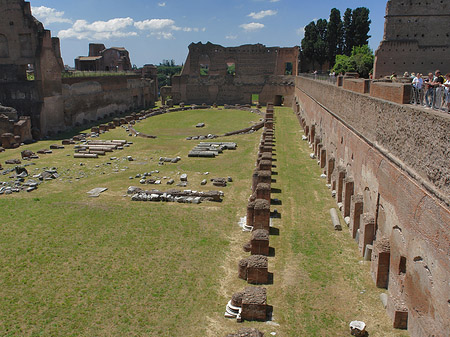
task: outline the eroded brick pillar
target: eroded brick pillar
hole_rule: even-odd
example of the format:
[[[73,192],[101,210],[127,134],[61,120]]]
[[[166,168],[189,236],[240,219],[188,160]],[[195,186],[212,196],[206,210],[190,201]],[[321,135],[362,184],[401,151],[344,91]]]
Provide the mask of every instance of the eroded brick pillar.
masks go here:
[[[351,200],[352,195],[353,197],[354,191],[354,181],[352,177],[346,177],[344,180],[344,185],[343,206],[343,214],[344,218],[350,216]]]
[[[320,167],[321,169],[325,168],[326,164],[326,150],[325,148],[321,148],[320,153]]]
[[[335,167],[335,157],[334,159],[333,157],[328,160],[327,171],[327,183],[330,184],[331,184],[333,174]]]
[[[271,199],[271,188],[270,184],[262,183],[261,183],[257,185],[257,186],[255,194],[256,194],[256,199],[263,199],[268,201],[269,203]]]
[[[336,194],[337,192],[336,197],[338,203],[342,202],[343,198],[344,180],[346,176],[346,171],[345,167],[341,166],[338,166],[337,172],[336,185],[337,183]]]
[[[316,159],[319,155],[319,145],[321,142],[321,140],[319,136],[316,136],[314,140],[313,149],[314,149],[314,153],[316,157]]]
[[[408,323],[408,309],[404,302],[391,294],[388,298],[387,307],[387,311],[393,322],[393,327],[397,329],[407,329]]]
[[[257,184],[258,184],[259,178],[259,170],[257,169],[256,168],[253,172],[252,177],[252,195],[255,192]]]
[[[371,261],[371,271],[372,277],[375,283],[378,288],[383,288],[387,289],[388,285],[390,265],[390,244],[388,238],[381,238],[376,240],[373,246],[372,256]]]
[[[253,227],[254,219],[254,212],[255,202],[253,201],[249,201],[251,202],[248,202],[247,208],[246,225],[249,226]]]
[[[252,233],[251,241],[250,242],[250,247],[251,245],[250,251],[252,255],[261,255],[268,256],[269,254],[269,232],[268,230],[260,229],[255,229]]]
[[[368,244],[372,244],[374,239],[375,221],[375,219],[373,215],[369,213],[363,213],[360,218],[359,241],[359,249],[362,255],[363,256],[364,256],[366,247]]]
[[[271,171],[258,171],[258,173],[257,184],[255,185],[255,189],[258,184],[261,183],[271,184],[271,175],[272,175]]]
[[[255,201],[254,212],[254,221],[253,228],[256,229],[263,229],[269,231],[270,227],[270,202],[266,200],[262,199],[258,199]]]
[[[309,137],[308,139],[311,144],[314,142],[315,136],[315,125],[311,125],[311,127]]]
[[[264,171],[268,171],[272,169],[272,162],[267,160],[261,160],[259,164],[259,170]]]
[[[355,239],[357,231],[360,227],[360,218],[363,213],[363,196],[358,194],[359,195],[354,195],[351,197],[350,216],[350,231],[353,239],[354,237]]]

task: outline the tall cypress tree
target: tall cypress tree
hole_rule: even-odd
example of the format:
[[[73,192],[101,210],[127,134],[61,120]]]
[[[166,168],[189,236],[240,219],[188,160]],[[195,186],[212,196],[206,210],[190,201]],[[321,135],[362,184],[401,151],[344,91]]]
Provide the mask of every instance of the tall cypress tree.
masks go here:
[[[318,38],[318,34],[316,25],[314,21],[312,21],[306,26],[305,27],[304,37],[301,42],[302,52],[305,57],[313,63],[313,67],[314,69],[315,54],[316,56],[315,49],[315,45]]]
[[[352,22],[354,34],[353,41],[353,46],[360,46],[367,45],[370,37],[369,33],[370,29],[371,20],[369,18],[369,14],[370,12],[368,8],[360,7],[353,10],[352,17]]]
[[[317,34],[317,39],[315,43],[315,58],[319,64],[322,69],[322,66],[328,58],[327,51],[327,29],[328,23],[326,19],[319,19],[316,24]]]
[[[336,55],[342,54],[343,50],[343,24],[341,19],[341,15],[339,10],[334,7],[331,11],[327,29],[327,52],[328,60],[330,64],[330,68],[334,66]]]
[[[343,25],[343,33],[344,43],[343,54],[349,56],[350,56],[354,45],[354,29],[352,17],[352,13],[353,11],[349,8],[347,8],[344,14]]]

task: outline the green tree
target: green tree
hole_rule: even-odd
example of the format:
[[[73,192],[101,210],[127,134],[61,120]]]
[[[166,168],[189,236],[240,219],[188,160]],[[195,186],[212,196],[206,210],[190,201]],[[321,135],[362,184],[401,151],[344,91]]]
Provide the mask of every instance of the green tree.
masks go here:
[[[171,85],[171,78],[175,75],[180,74],[182,69],[182,66],[176,65],[174,60],[163,60],[163,62],[157,67],[158,85],[160,89],[163,86]]]
[[[333,69],[333,71],[337,73],[356,72],[363,78],[368,78],[370,73],[373,69],[374,57],[373,52],[367,44],[362,46],[354,46],[350,56],[344,55],[337,55]]]
[[[317,40],[315,41],[314,52],[315,53],[314,58],[319,64],[321,69],[323,64],[324,64],[328,57],[327,48],[327,28],[328,24],[327,20],[323,19],[319,19],[316,24],[317,34]]]
[[[341,15],[339,10],[334,7],[331,11],[327,29],[327,53],[328,59],[331,68],[334,64],[335,60],[337,54],[342,54],[343,50],[343,24],[341,19]]]
[[[368,8],[363,7],[359,7],[354,10],[352,16],[353,34],[353,40],[354,46],[360,46],[367,45],[370,37],[369,33],[370,29],[371,20],[369,18],[369,14],[370,12]]]
[[[344,14],[343,23],[343,37],[344,43],[343,54],[349,56],[351,55],[352,49],[354,45],[354,34],[355,36],[352,17],[352,13],[353,11],[349,8],[347,8]]]
[[[314,69],[314,59],[316,54],[315,52],[316,42],[318,38],[318,34],[315,22],[313,21],[306,26],[305,27],[304,37],[301,42],[302,53],[304,57],[305,57],[310,61],[312,62]]]

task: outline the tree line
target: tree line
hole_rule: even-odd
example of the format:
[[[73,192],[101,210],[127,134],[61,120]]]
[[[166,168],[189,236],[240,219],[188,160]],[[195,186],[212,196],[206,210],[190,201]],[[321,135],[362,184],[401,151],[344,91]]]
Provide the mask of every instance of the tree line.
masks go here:
[[[360,47],[368,44],[371,20],[369,18],[369,9],[364,7],[360,7],[353,10],[348,7],[342,18],[339,10],[334,7],[331,11],[329,20],[321,19],[309,23],[305,28],[303,40],[301,42],[302,56],[312,63],[313,69],[316,62],[322,67],[327,61],[331,69],[335,65],[337,55],[343,55],[351,57],[354,47]]]
[[[174,60],[173,59],[171,60],[164,60],[157,66],[157,70],[158,82],[159,89],[164,86],[171,85],[171,80],[174,75],[178,75],[181,73],[183,65],[176,65]]]

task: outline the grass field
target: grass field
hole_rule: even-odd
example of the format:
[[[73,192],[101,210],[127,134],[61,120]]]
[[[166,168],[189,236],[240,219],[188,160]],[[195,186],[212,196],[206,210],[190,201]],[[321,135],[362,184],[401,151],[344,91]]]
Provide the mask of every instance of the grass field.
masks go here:
[[[369,266],[361,261],[355,244],[346,231],[333,232],[328,210],[335,205],[314,161],[309,159],[307,144],[301,141],[300,128],[291,109],[281,108],[276,111],[276,183],[272,186],[282,191],[272,197],[282,200],[282,206],[276,206],[283,216],[274,222],[281,234],[270,238],[276,254],[269,262],[269,271],[274,272],[274,284],[268,286],[268,301],[274,308],[274,324],[247,322],[240,325],[223,317],[225,306],[233,293],[243,289],[247,283],[237,278],[237,262],[246,255],[241,247],[251,237],[237,226],[239,217],[244,216],[260,133],[223,138],[238,143],[238,151],[228,151],[214,159],[187,158],[187,153],[197,143],[184,140],[188,136],[212,133],[219,134],[244,128],[259,120],[259,115],[233,110],[208,110],[177,112],[150,118],[136,125],[137,131],[158,136],[154,139],[129,138],[122,128],[103,134],[102,139],[128,139],[135,142],[130,148],[111,154],[119,160],[110,160],[109,156],[89,161],[72,158],[73,145],[34,161],[37,165],[26,167],[31,174],[45,167],[57,167],[61,178],[42,184],[37,191],[0,197],[0,336],[223,336],[244,326],[257,327],[268,335],[273,331],[279,336],[348,336],[348,323],[355,319],[366,321],[371,336],[408,336],[405,332],[393,330],[378,298],[380,291],[374,287],[369,275]],[[178,180],[178,173],[188,173],[189,189],[218,190],[210,185],[200,187],[200,181],[207,178],[232,176],[234,182],[222,189],[225,194],[224,203],[185,204],[132,202],[125,194],[129,185],[139,186],[139,179],[129,179],[137,174],[159,169],[159,176]],[[0,154],[0,163],[20,156],[20,151],[45,149],[54,142],[45,141]],[[182,157],[180,163],[158,166],[159,156]],[[98,198],[91,198],[85,193],[97,186],[109,189]],[[194,125],[205,121],[206,128],[198,130]],[[136,161],[128,162],[124,158],[130,154]],[[0,175],[0,181],[7,181],[9,175]]]

